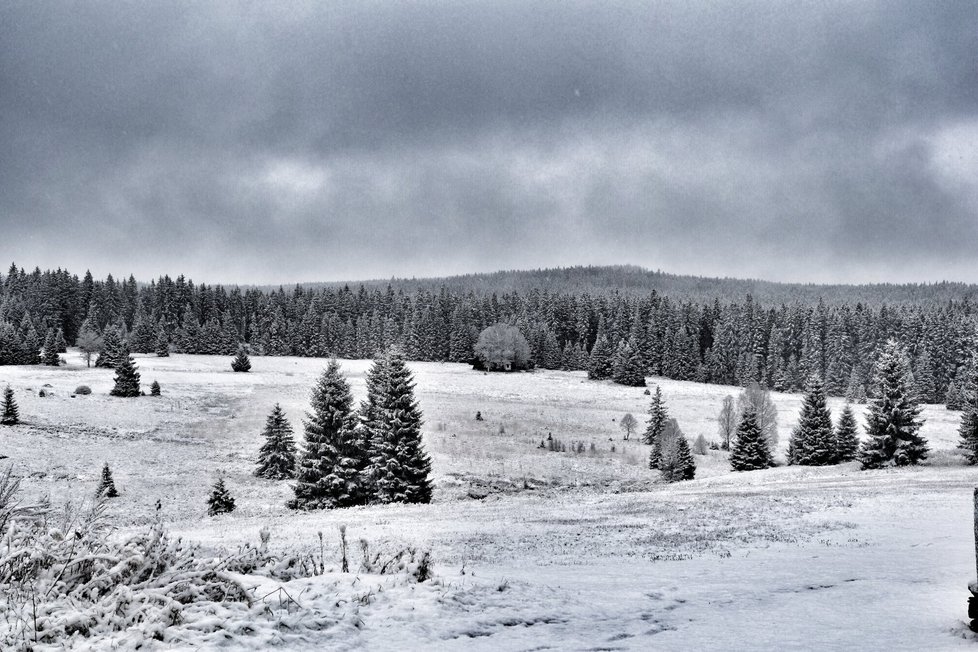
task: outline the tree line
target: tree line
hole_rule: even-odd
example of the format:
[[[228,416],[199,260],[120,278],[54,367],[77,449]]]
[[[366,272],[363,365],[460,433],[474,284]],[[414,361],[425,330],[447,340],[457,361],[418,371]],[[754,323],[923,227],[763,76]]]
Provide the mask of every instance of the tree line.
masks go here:
[[[908,353],[915,387],[924,402],[960,401],[974,350],[975,308],[969,299],[898,305],[826,302],[763,305],[748,294],[741,298],[715,298],[711,301],[604,289],[569,292],[536,288],[498,293],[483,289],[483,279],[467,289],[460,280],[436,290],[424,287],[406,291],[407,282],[371,285],[266,290],[195,283],[183,277],[164,276],[141,285],[133,278],[95,280],[89,272],[80,279],[64,270],[27,273],[13,265],[0,283],[0,364],[35,363],[48,334],[62,341],[97,346],[109,328],[118,332],[134,353],[178,352],[233,355],[242,342],[259,354],[368,359],[394,345],[410,360],[471,362],[480,331],[499,322],[515,325],[526,338],[534,366],[552,369],[588,370],[594,378],[609,377],[626,383],[642,373],[675,379],[746,386],[754,382],[777,391],[802,391],[813,374],[824,379],[826,393],[861,400],[872,395],[871,373],[887,340],[896,339]]]

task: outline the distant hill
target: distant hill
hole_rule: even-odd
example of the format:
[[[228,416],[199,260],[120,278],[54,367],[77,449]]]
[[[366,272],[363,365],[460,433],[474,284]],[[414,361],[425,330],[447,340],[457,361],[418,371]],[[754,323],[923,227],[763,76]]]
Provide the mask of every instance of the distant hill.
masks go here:
[[[455,291],[482,294],[518,291],[522,294],[533,289],[576,294],[587,292],[594,295],[608,294],[616,291],[628,295],[638,295],[653,292],[675,299],[684,299],[700,303],[741,299],[749,294],[757,301],[767,306],[785,303],[816,304],[820,299],[829,305],[862,303],[871,306],[883,304],[894,306],[910,305],[929,306],[953,301],[974,300],[978,295],[978,285],[950,282],[914,284],[866,284],[860,285],[782,283],[753,279],[717,278],[677,275],[627,265],[619,266],[579,266],[563,268],[528,270],[513,270],[435,278],[422,278],[309,283],[300,284],[305,288],[336,287],[348,286],[384,287],[388,285],[409,292],[424,289],[435,291],[443,287]],[[273,290],[279,286],[260,286],[262,290]]]

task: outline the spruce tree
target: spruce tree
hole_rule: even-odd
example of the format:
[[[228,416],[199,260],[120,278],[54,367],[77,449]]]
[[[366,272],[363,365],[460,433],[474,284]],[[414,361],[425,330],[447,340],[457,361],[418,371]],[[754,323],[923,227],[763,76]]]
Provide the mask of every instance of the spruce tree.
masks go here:
[[[120,331],[116,326],[113,325],[106,328],[102,336],[101,349],[95,364],[96,367],[107,368],[114,368],[122,361],[124,354],[128,354],[128,350],[124,346]]]
[[[64,334],[63,329],[58,328],[56,332],[55,341],[55,350],[59,353],[67,353],[67,345]]]
[[[154,380],[151,385],[150,390],[150,396],[161,396],[161,388],[158,381]]]
[[[853,412],[851,404],[847,402],[843,408],[839,420],[835,433],[835,441],[836,457],[838,462],[848,462],[856,459],[859,447],[859,441],[855,416]]]
[[[42,361],[44,365],[51,366],[59,366],[60,362],[56,342],[55,334],[53,329],[48,329],[44,343]]]
[[[157,330],[155,345],[155,352],[158,357],[169,357],[169,339],[165,330],[161,327]]]
[[[598,337],[593,346],[590,355],[588,363],[588,378],[595,380],[602,380],[610,377],[612,372],[612,356],[611,345],[608,341],[606,336],[602,334]]]
[[[621,343],[613,363],[612,378],[614,382],[622,385],[636,387],[646,387],[645,368],[640,353],[633,339],[629,341]]]
[[[378,404],[377,429],[374,435],[371,465],[372,477],[375,484],[376,498],[379,502],[429,503],[431,499],[432,489],[430,480],[431,462],[423,447],[421,430],[422,414],[415,400],[413,378],[402,357],[395,352],[388,356]]]
[[[293,435],[293,429],[285,416],[279,404],[275,404],[273,410],[266,420],[265,428],[262,434],[265,440],[259,451],[258,465],[255,471],[256,476],[268,479],[277,480],[296,477],[296,447]]]
[[[732,448],[730,458],[731,466],[734,471],[745,471],[769,468],[774,465],[771,453],[767,444],[767,440],[758,424],[756,413],[752,407],[748,406],[741,416]]]
[[[360,457],[358,467],[360,471],[362,485],[366,494],[371,497],[376,497],[375,469],[373,465],[374,445],[381,435],[381,407],[387,384],[388,356],[384,355],[375,359],[365,378],[366,390],[366,399],[359,404],[357,435],[360,443],[359,448]],[[476,415],[477,422],[484,420],[480,411]]]
[[[356,463],[358,442],[355,430],[355,421],[352,409],[353,400],[349,385],[341,373],[338,362],[333,358],[312,391],[310,412],[305,423],[305,446],[298,466],[294,496],[288,506],[294,509],[319,509],[351,506],[365,502]]]
[[[114,482],[110,468],[108,464],[104,462],[99,485],[96,491],[96,496],[110,498],[118,497],[119,494],[114,484]]]
[[[662,395],[661,388],[657,384],[648,412],[650,416],[646,430],[643,436],[643,443],[653,446],[649,461],[650,468],[659,468],[662,452],[662,444],[661,440],[668,414]]]
[[[4,391],[4,397],[3,412],[0,416],[0,425],[15,425],[19,423],[19,410],[14,398],[14,390],[8,385]]]
[[[251,367],[250,359],[244,346],[240,346],[235,357],[231,363],[232,370],[235,372],[249,372]]]
[[[962,392],[962,414],[959,429],[960,441],[959,446],[970,465],[978,465],[978,390],[978,371],[972,370],[972,377]]]
[[[226,486],[223,478],[219,478],[213,487],[212,492],[208,500],[208,506],[207,515],[213,516],[234,511],[235,507],[235,501]]]
[[[121,361],[116,364],[115,384],[112,390],[110,391],[110,395],[120,397],[138,397],[140,394],[140,375],[136,369],[133,359],[126,348],[121,353]]]
[[[889,340],[884,348],[879,359],[874,385],[876,398],[872,400],[867,421],[867,439],[862,445],[859,456],[863,469],[872,469],[890,465],[903,466],[916,464],[927,457],[928,447],[925,439],[918,434],[923,422],[919,417],[921,409],[914,398],[914,393],[909,383],[910,372],[906,354],[895,340]]]
[[[663,453],[661,464],[662,475],[665,480],[672,482],[695,479],[696,467],[689,444],[685,436],[680,431]]]
[[[818,376],[812,376],[809,381],[807,393],[804,399],[798,424],[791,436],[788,461],[791,464],[818,466],[836,463],[836,446],[830,412],[826,404],[824,385]]]

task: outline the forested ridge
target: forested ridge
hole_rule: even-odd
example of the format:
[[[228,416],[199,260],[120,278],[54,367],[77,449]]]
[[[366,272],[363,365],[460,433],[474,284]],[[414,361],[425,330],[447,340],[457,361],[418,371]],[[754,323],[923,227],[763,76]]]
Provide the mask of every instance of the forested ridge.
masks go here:
[[[970,285],[954,284],[891,286],[812,286],[668,276],[677,292],[670,294],[625,281],[657,273],[628,267],[588,268],[453,277],[442,282],[413,280],[268,289],[199,284],[185,278],[164,276],[144,284],[129,279],[79,277],[63,270],[26,272],[13,265],[0,280],[0,364],[37,364],[46,340],[74,342],[83,331],[97,335],[116,330],[134,352],[151,353],[163,346],[178,352],[232,355],[242,341],[259,354],[367,358],[396,343],[411,360],[467,362],[473,358],[473,348],[481,329],[498,322],[512,322],[527,337],[536,366],[554,369],[587,369],[595,355],[608,356],[624,350],[633,351],[649,374],[684,380],[741,385],[755,381],[777,390],[800,391],[813,373],[823,378],[828,394],[860,397],[866,392],[874,364],[885,341],[896,338],[911,356],[915,387],[923,401],[940,402],[960,391],[974,350],[975,312]],[[790,300],[765,303],[750,293],[736,294],[744,283],[763,289],[773,287]],[[854,300],[874,293],[895,298],[893,303]]]

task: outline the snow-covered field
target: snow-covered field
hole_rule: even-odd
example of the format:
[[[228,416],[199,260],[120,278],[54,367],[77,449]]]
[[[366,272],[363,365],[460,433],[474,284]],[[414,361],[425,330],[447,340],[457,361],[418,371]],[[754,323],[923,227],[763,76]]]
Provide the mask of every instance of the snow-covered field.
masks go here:
[[[271,530],[270,549],[318,554],[322,532],[327,571],[325,575],[286,582],[252,579],[256,596],[285,587],[303,611],[272,604],[269,611],[283,614],[276,628],[256,626],[187,640],[185,646],[261,649],[278,641],[285,649],[452,650],[736,650],[834,649],[943,650],[975,645],[965,624],[968,582],[975,576],[971,494],[978,476],[954,451],[958,413],[927,405],[923,432],[934,450],[929,463],[920,468],[866,472],[851,464],[821,469],[786,467],[734,475],[719,450],[697,458],[697,481],[664,485],[646,467],[647,447],[634,438],[624,443],[617,421],[628,411],[642,422],[649,399],[642,390],[586,381],[583,373],[482,374],[460,364],[412,363],[437,485],[433,504],[425,506],[377,506],[317,513],[293,513],[284,507],[290,486],[251,476],[265,416],[278,401],[301,437],[301,418],[324,359],[253,357],[251,374],[231,373],[228,358],[200,356],[135,356],[146,389],[155,378],[163,388],[160,398],[119,399],[108,396],[114,372],[86,368],[72,351],[67,368],[0,367],[0,386],[13,386],[25,424],[0,430],[0,452],[23,478],[26,495],[49,494],[55,503],[93,494],[103,462],[109,462],[122,497],[110,501],[110,516],[120,538],[143,529],[161,515],[171,532],[215,552],[257,543],[262,527]],[[731,388],[661,380],[667,406],[689,438],[716,439],[715,416]],[[411,546],[432,551],[435,580],[419,584],[359,571],[359,539],[378,552]],[[223,474],[239,508],[229,516],[206,517],[206,500],[217,473]],[[781,433],[780,460],[801,401],[799,396],[775,395]],[[366,360],[342,362],[358,399],[363,397]],[[537,447],[549,433],[567,444],[583,442],[585,453],[554,453]],[[339,573],[339,525],[347,525],[353,574]],[[286,620],[304,614],[318,619],[316,627],[290,628]],[[136,646],[137,635],[112,639],[123,649]],[[92,395],[71,397],[75,387],[89,384]]]

